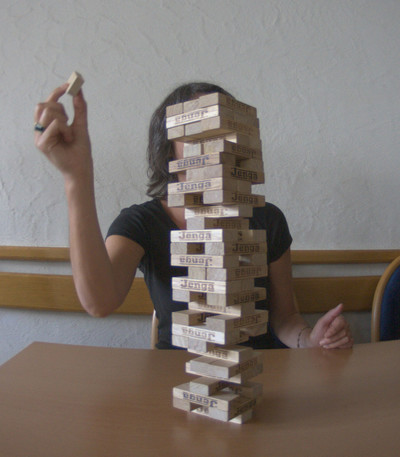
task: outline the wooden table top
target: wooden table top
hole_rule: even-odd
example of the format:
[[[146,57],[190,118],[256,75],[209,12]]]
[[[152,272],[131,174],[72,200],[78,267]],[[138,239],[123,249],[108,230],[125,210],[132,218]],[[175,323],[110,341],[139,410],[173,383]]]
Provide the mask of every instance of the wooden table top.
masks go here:
[[[34,343],[0,367],[0,457],[52,457],[189,456],[247,456],[312,457],[399,456],[400,450],[400,341],[355,346],[352,350],[330,351],[320,349],[269,350],[264,353],[264,373],[254,379],[264,385],[263,397],[256,407],[251,421],[243,425],[220,422],[172,408],[172,388],[192,378],[184,372],[184,362],[195,356],[184,351],[102,348],[42,343]]]

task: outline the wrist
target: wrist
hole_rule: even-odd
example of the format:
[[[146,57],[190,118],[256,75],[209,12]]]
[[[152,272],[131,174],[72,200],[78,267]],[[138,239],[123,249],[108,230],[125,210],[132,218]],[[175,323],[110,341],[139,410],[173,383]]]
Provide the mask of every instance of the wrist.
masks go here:
[[[67,173],[64,174],[64,185],[67,195],[72,194],[80,193],[84,192],[85,193],[89,191],[91,192],[94,187],[94,178],[93,174],[90,170],[86,170],[85,172],[73,174]]]
[[[305,348],[310,347],[309,342],[310,338],[310,334],[312,330],[310,326],[306,325],[300,329],[297,338],[297,348]]]

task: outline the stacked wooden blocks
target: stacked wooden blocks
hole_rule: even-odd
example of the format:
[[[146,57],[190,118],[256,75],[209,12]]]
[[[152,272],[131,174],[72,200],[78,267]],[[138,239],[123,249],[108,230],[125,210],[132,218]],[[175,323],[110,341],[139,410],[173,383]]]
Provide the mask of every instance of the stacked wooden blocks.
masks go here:
[[[188,302],[188,310],[172,313],[172,343],[200,356],[186,363],[186,372],[198,376],[192,381],[173,388],[173,405],[178,408],[224,421],[243,422],[251,418],[254,406],[262,391],[262,386],[249,380],[262,372],[262,353],[238,344],[248,340],[249,335],[256,336],[266,332],[268,311],[255,309],[255,302],[266,298],[266,289],[254,286],[254,278],[267,275],[266,230],[249,230],[249,219],[253,213],[253,207],[265,205],[264,196],[252,194],[251,185],[264,182],[264,176],[258,118],[255,108],[220,93],[211,93],[187,102],[167,107],[168,139],[184,142],[184,158],[169,162],[169,172],[178,174],[179,181],[168,185],[168,206],[173,207],[184,207],[187,229],[171,231],[171,265],[188,267],[188,276],[172,277],[173,300]]]

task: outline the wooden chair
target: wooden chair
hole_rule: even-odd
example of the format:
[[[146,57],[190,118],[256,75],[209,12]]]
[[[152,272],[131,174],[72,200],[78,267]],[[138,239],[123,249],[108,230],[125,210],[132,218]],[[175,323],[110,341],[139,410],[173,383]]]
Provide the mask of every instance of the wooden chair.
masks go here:
[[[158,319],[156,315],[156,311],[154,310],[152,315],[151,334],[151,341],[150,343],[151,349],[156,349],[156,345],[158,341]]]
[[[373,299],[372,305],[371,322],[371,342],[385,341],[386,340],[400,339],[400,255],[390,263],[382,275],[377,285]]]

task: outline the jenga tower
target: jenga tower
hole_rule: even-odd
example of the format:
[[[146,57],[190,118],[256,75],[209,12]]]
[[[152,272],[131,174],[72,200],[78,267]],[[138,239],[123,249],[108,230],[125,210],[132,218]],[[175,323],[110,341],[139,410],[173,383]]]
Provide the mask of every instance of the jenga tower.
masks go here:
[[[168,107],[166,124],[169,138],[185,142],[183,159],[170,161],[169,172],[185,174],[185,180],[168,185],[168,206],[173,207],[185,207],[186,230],[171,231],[171,265],[188,266],[188,276],[172,278],[173,300],[188,302],[188,310],[172,313],[172,343],[200,356],[186,363],[186,372],[198,377],[173,389],[173,406],[222,421],[244,422],[250,419],[257,399],[262,393],[262,385],[248,380],[262,372],[262,354],[237,343],[248,341],[249,335],[256,336],[266,332],[268,312],[255,309],[255,302],[266,298],[266,289],[254,286],[254,278],[267,275],[266,230],[249,230],[249,219],[253,213],[253,207],[265,205],[264,196],[251,194],[251,185],[265,182],[264,178],[259,127],[256,109],[220,93],[212,93],[193,100]]]

